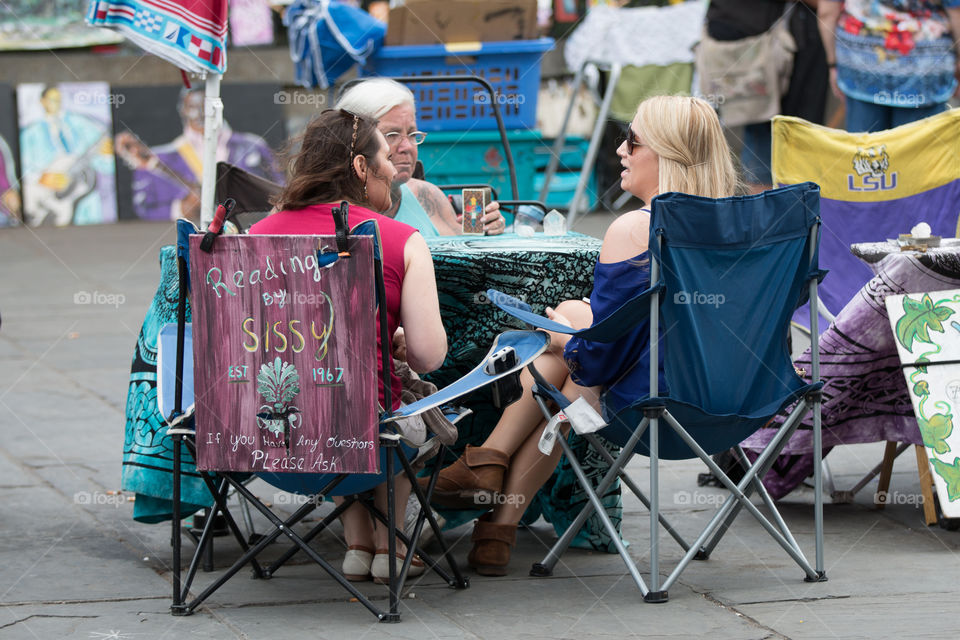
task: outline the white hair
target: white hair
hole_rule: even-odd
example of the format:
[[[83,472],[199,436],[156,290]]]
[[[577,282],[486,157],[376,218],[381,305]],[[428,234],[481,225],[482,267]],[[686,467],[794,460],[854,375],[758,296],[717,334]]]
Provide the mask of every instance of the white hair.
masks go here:
[[[375,78],[358,83],[351,87],[345,94],[341,96],[335,107],[366,117],[378,120],[393,108],[403,105],[408,105],[415,110],[415,101],[413,93],[405,86],[389,78]]]

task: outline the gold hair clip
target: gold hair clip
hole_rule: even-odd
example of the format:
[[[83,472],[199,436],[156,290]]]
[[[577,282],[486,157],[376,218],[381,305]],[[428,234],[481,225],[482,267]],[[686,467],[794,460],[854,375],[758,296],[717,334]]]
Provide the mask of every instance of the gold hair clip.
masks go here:
[[[350,157],[351,163],[355,153],[355,147],[357,139],[358,134],[358,130],[359,118],[356,114],[352,114],[353,116],[353,129],[350,150]]]

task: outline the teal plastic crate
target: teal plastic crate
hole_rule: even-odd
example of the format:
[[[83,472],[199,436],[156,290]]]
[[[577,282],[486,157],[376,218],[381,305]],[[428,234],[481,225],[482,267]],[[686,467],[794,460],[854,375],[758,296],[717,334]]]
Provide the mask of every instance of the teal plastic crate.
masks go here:
[[[552,179],[545,203],[548,208],[567,208],[573,200],[581,168],[589,146],[589,140],[578,137],[568,137],[560,151],[560,158],[557,170]],[[530,198],[537,198],[544,183],[546,170],[553,152],[553,141],[545,139],[535,151],[535,159],[536,173],[534,177],[534,188]],[[598,184],[595,169],[589,176],[585,193],[590,209],[594,208],[598,201]]]
[[[423,144],[419,148],[418,156],[424,167],[426,179],[433,184],[489,184],[495,188],[500,199],[514,199],[508,173],[508,166],[498,131],[475,131],[454,131],[430,132]],[[534,130],[508,131],[508,138],[515,165],[520,199],[529,199],[535,197],[536,149],[543,144],[539,133]],[[508,224],[512,223],[512,215],[504,211]]]

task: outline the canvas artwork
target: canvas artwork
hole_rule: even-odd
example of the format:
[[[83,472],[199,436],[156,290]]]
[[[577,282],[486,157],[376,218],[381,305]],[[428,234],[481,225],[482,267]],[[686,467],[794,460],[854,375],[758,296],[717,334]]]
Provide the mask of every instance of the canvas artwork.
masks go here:
[[[230,5],[229,23],[233,46],[238,47],[265,45],[273,44],[274,39],[273,11],[267,0],[233,0]]]
[[[76,0],[4,0],[0,6],[0,50],[46,50],[71,47],[83,47],[123,42],[123,37],[119,34],[106,29],[92,28],[85,23],[84,18],[87,3]]]
[[[12,226],[18,224],[21,218],[21,198],[16,161],[17,155],[17,128],[14,91],[11,85],[0,84],[0,227]]]
[[[117,88],[118,101],[115,145],[118,162],[119,218],[164,221],[186,218],[199,223],[200,190],[203,168],[204,93],[202,87],[196,85],[190,90],[170,86]],[[276,99],[280,86],[255,84],[251,85],[223,85],[221,91],[225,117],[217,147],[217,161],[228,162],[249,172],[276,182],[282,182],[275,150],[282,148],[286,135],[281,102]]]
[[[193,310],[194,386],[198,470],[310,473],[376,472],[378,464],[377,369],[368,365],[376,361],[376,332],[373,278],[373,238],[351,238],[347,256],[337,258],[335,237],[225,235],[215,242],[210,253],[200,250],[201,235],[190,237],[191,286]]]
[[[937,497],[943,514],[948,518],[960,518],[960,431],[954,428],[953,420],[960,410],[960,289],[934,292],[887,296],[885,302],[907,385],[920,431],[930,462]]]
[[[23,219],[30,226],[110,223],[117,219],[115,168],[112,140],[113,118],[112,110],[113,98],[105,82],[46,85],[35,83],[22,84],[16,89],[20,131],[20,156],[22,179]]]

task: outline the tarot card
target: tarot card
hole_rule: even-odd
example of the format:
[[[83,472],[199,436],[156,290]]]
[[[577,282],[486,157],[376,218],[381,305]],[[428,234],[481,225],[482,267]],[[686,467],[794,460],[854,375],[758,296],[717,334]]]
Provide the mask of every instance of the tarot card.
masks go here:
[[[482,218],[484,214],[485,208],[489,200],[489,191],[486,189],[462,189],[462,203],[463,208],[462,223],[462,233],[480,235],[484,233]]]

